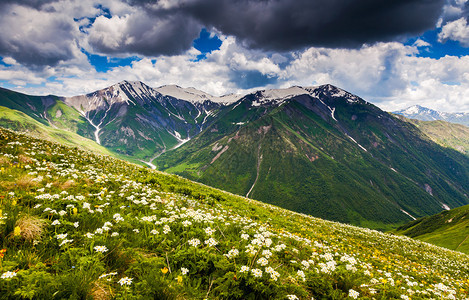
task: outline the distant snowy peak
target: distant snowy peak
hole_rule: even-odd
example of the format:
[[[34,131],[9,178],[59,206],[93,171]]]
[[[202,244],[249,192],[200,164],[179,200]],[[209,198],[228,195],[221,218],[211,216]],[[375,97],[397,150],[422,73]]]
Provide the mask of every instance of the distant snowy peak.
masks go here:
[[[155,90],[163,95],[168,96],[187,101],[194,103],[202,103],[208,100],[213,102],[220,103],[228,104],[236,101],[242,97],[240,95],[232,94],[225,95],[220,97],[211,95],[207,93],[196,89],[192,87],[188,88],[183,88],[179,86],[175,85],[166,85],[158,88]]]
[[[420,120],[425,121],[430,121],[441,120],[445,121],[464,125],[469,126],[469,113],[465,112],[461,113],[454,113],[440,112],[429,108],[423,107],[419,105],[415,105],[405,109],[392,112],[395,114],[402,115],[408,118]]]
[[[443,120],[446,114],[441,112],[417,105],[414,105],[403,110],[395,112],[395,113],[403,115],[407,117],[429,120]]]

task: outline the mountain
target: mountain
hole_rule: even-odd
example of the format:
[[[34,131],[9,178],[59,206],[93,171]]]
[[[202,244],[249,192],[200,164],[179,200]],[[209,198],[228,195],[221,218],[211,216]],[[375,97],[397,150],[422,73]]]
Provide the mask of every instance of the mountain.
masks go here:
[[[469,205],[444,211],[435,215],[421,218],[397,228],[394,233],[407,236],[430,243],[453,250],[456,250],[464,253],[469,254]]]
[[[178,89],[165,87],[159,88],[164,94],[140,82],[134,82],[124,81],[107,88],[85,95],[70,97],[47,96],[43,97],[26,95],[0,88],[0,105],[23,112],[41,123],[56,128],[64,129],[94,140],[114,153],[140,159],[151,160],[154,156],[172,148],[180,145],[203,130],[215,117],[222,104],[208,100],[204,101],[187,101],[188,97],[180,99],[171,96],[177,94],[194,94],[194,89],[179,89],[179,93],[175,93]]]
[[[469,259],[467,255],[408,238],[323,220],[238,196],[175,176],[152,170],[109,157],[22,135],[0,128],[0,197],[1,201],[0,238],[1,259],[0,294],[3,299],[309,299],[465,299],[469,290]]]
[[[426,121],[442,120],[453,123],[461,124],[469,127],[469,113],[465,112],[461,113],[453,113],[441,112],[437,111],[417,105],[415,105],[406,109],[398,111],[392,112],[395,114],[402,115],[408,118]]]
[[[94,134],[96,142],[118,153],[144,158],[149,158],[156,154],[164,152],[185,142],[200,132],[205,126],[209,124],[222,105],[211,101],[188,101],[176,98],[170,95],[164,95],[152,88],[140,82],[132,82],[124,81],[110,87],[90,94],[62,99],[65,104],[76,109],[95,129]]]
[[[452,148],[464,154],[469,155],[469,127],[464,125],[452,123],[440,120],[436,121],[422,121],[415,119],[406,119],[404,120],[413,124],[435,142],[444,147]]]
[[[360,98],[332,85],[309,87],[294,86],[286,89],[261,90],[244,96],[234,95],[216,97],[192,88],[183,88],[173,85],[154,89],[140,82],[125,81],[89,94],[72,97],[47,96],[43,97],[30,96],[0,89],[0,106],[21,111],[45,126],[70,131],[92,139],[113,154],[129,159],[145,161],[148,165],[242,195],[310,215],[385,230],[412,219],[437,213],[444,207],[457,207],[469,203],[469,157],[437,145],[414,125],[384,111]]]
[[[178,174],[188,178],[238,194],[300,212],[324,218],[375,228],[385,229],[414,218],[439,212],[443,206],[456,207],[469,203],[469,159],[458,152],[442,148],[433,142],[415,126],[379,109],[375,106],[358,97],[331,85],[307,88],[295,87],[283,90],[266,90],[247,95],[221,111],[218,119],[192,140],[175,150],[162,155],[153,162],[161,170]]]

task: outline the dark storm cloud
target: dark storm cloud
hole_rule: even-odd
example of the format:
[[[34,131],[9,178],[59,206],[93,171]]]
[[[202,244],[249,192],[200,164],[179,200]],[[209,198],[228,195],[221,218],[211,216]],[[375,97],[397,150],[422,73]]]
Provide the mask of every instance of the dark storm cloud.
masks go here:
[[[0,7],[4,5],[14,4],[18,5],[27,6],[35,8],[41,8],[43,5],[54,2],[56,2],[59,0],[3,0],[1,1],[0,2]]]
[[[0,36],[0,56],[13,58],[20,63],[26,65],[33,67],[44,66],[53,66],[61,61],[65,61],[74,57],[73,53],[76,46],[76,42],[74,38],[75,29],[73,21],[74,20],[59,14],[52,14],[34,8],[31,6],[6,5],[4,1],[0,7],[0,26],[2,33]],[[41,1],[16,1],[20,3],[37,4]]]
[[[134,53],[151,56],[164,55],[173,55],[182,53],[190,48],[194,39],[199,35],[201,28],[200,24],[193,19],[176,12],[169,14],[163,14],[156,16],[150,15],[143,11],[136,14],[128,16],[123,23],[118,21],[119,17],[107,18],[102,18],[95,23],[93,27],[89,31],[89,41],[95,50],[101,53],[107,54],[118,55],[124,53]],[[119,33],[116,34],[114,28],[118,22],[120,25]]]
[[[404,35],[415,35],[433,27],[441,13],[444,4],[444,0],[289,0],[190,0],[184,2],[179,8],[189,16],[194,17],[206,26],[215,28],[228,35],[233,35],[246,42],[251,47],[276,50],[290,50],[310,46],[343,47],[356,47],[366,43],[372,43],[380,41],[389,41]]]

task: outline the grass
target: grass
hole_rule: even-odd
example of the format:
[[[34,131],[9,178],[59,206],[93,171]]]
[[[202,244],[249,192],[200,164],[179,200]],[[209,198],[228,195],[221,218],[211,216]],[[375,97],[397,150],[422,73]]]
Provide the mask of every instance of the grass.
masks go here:
[[[16,299],[288,299],[348,299],[352,296],[361,299],[423,299],[427,298],[463,299],[468,297],[469,256],[405,237],[323,220],[224,192],[177,176],[155,171],[109,157],[0,129],[0,194],[1,212],[0,237],[2,253],[0,260],[0,294],[2,298]],[[33,224],[44,224],[40,234],[32,234],[30,239],[14,232],[27,219],[22,228],[34,228]],[[20,188],[14,183],[27,175],[38,184]]]
[[[394,231],[395,233],[405,235],[427,242],[450,249],[469,254],[469,207],[467,204],[466,206],[460,207],[431,216],[422,218],[404,225],[398,228]]]

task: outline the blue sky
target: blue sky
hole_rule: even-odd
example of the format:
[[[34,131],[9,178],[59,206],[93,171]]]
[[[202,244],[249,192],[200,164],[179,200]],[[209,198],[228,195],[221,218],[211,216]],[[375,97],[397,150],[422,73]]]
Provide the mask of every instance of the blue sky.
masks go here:
[[[284,88],[294,85],[308,86],[329,83],[336,85],[360,96],[386,110],[400,109],[416,104],[444,111],[469,111],[469,26],[467,22],[466,0],[421,0],[372,2],[359,0],[345,2],[338,0],[273,0],[268,2],[249,0],[242,2],[223,0],[168,0],[150,1],[96,0],[46,1],[20,0],[0,2],[0,86],[31,94],[77,95],[94,91],[124,80],[140,80],[154,87],[170,84],[197,88],[212,94],[243,93],[266,88]]]

